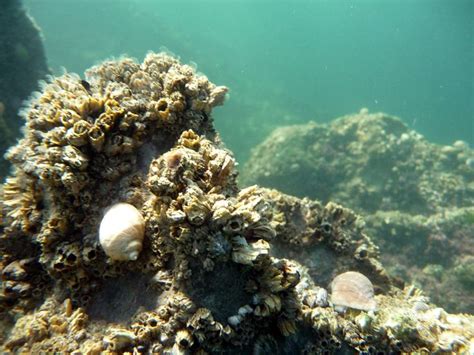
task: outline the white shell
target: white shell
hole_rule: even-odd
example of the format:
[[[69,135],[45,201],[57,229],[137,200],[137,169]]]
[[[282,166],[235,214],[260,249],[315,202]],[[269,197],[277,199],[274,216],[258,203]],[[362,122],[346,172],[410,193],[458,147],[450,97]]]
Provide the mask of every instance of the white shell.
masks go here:
[[[351,271],[339,275],[331,282],[331,302],[336,307],[349,308],[367,311],[376,311],[377,305],[374,296],[374,289],[372,283],[367,277],[360,273]]]
[[[145,229],[145,222],[139,211],[132,205],[125,203],[117,203],[109,208],[105,214],[101,222],[99,232],[99,238],[101,245],[105,252],[111,259],[120,261],[137,260],[138,256],[142,249],[142,245]]]

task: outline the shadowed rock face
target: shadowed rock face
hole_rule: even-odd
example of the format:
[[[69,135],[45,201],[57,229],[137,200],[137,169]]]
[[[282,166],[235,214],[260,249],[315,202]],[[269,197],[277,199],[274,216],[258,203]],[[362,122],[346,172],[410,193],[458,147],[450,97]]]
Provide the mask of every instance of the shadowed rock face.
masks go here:
[[[7,164],[3,158],[6,149],[14,143],[19,134],[19,129],[24,123],[18,114],[24,100],[28,98],[32,92],[38,89],[38,81],[45,78],[49,71],[47,65],[41,37],[39,30],[23,8],[20,0],[4,0],[0,6],[0,134],[2,138],[0,144],[0,178],[6,174]]]
[[[370,114],[364,108],[360,113],[339,118],[328,124],[310,124],[282,127],[274,131],[267,139],[254,149],[252,156],[242,170],[241,185],[259,184],[301,197],[305,196],[323,201],[334,201],[350,208],[364,217],[368,234],[372,236],[381,250],[381,258],[391,273],[409,282],[421,285],[433,301],[452,311],[474,312],[474,299],[470,296],[474,290],[473,283],[464,277],[473,264],[469,257],[474,251],[474,169],[472,165],[474,152],[465,142],[458,141],[451,146],[440,146],[429,142],[416,132],[411,130],[399,119],[383,113]]]
[[[88,315],[95,320],[101,320],[113,323],[120,323],[127,324],[131,318],[139,309],[146,310],[154,310],[157,306],[159,301],[160,291],[154,288],[150,280],[153,276],[137,273],[132,273],[122,276],[116,279],[111,279],[104,281],[97,293],[94,294],[88,307]]]
[[[189,287],[184,288],[192,299],[195,299],[198,306],[207,308],[211,310],[216,320],[223,322],[227,321],[227,318],[237,313],[239,308],[251,302],[251,294],[245,291],[245,285],[248,278],[244,269],[233,263],[219,265],[219,272],[214,272],[202,273],[198,276],[191,278]]]

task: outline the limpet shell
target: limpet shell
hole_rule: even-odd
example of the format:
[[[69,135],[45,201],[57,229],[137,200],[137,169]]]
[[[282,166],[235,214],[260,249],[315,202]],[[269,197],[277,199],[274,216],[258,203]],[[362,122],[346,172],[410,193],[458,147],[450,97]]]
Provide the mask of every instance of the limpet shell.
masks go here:
[[[377,307],[377,304],[374,298],[374,289],[370,280],[365,276],[359,272],[349,271],[335,277],[331,284],[331,301],[334,307],[349,308],[366,311],[375,311]]]

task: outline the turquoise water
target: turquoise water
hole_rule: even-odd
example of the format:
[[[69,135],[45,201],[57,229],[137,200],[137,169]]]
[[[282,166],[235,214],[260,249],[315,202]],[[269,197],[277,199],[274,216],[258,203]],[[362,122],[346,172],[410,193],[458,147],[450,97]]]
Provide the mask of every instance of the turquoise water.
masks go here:
[[[368,352],[457,350],[471,345],[473,318],[449,316],[440,311],[474,313],[474,93],[474,0],[329,0],[325,1],[175,0],[4,0],[0,6],[0,154],[14,143],[21,122],[15,114],[32,85],[47,72],[37,32],[16,5],[22,2],[40,28],[51,74],[79,73],[102,61],[126,55],[141,61],[148,51],[167,51],[198,67],[213,83],[230,87],[226,104],[212,111],[217,130],[240,164],[239,187],[257,184],[319,201],[302,200],[255,188],[237,191],[232,159],[223,151],[183,133],[178,146],[171,118],[189,118],[194,127],[207,133],[208,111],[194,92],[188,103],[203,107],[180,112],[182,80],[162,84],[172,93],[146,108],[141,100],[154,100],[152,91],[139,96],[140,77],[133,79],[134,100],[116,99],[130,111],[124,116],[109,97],[104,100],[94,79],[62,81],[50,90],[63,96],[57,101],[48,90],[28,107],[29,121],[22,141],[6,155],[14,168],[0,159],[0,313],[0,349],[64,352],[63,348],[116,349],[156,352],[185,352],[184,348],[223,349],[235,353],[292,353],[342,346],[340,353]],[[370,307],[350,306],[369,313],[346,312],[341,320],[333,280],[347,271],[360,271],[361,291]],[[118,237],[132,240],[112,250],[104,236],[103,222],[118,203],[134,218]],[[330,125],[308,124],[279,131],[251,155],[264,163],[253,164],[249,153],[277,127],[315,121],[321,124],[355,112],[362,112]],[[397,116],[431,142],[450,146],[431,145],[390,116],[366,114],[380,111]],[[77,89],[80,99],[71,106],[68,94]],[[210,92],[218,102],[225,90]],[[156,56],[153,64],[173,59]],[[380,308],[375,310],[373,283]]]
[[[251,147],[260,142],[274,126],[315,120],[321,122],[368,107],[370,111],[382,111],[402,117],[410,126],[434,142],[449,143],[461,139],[474,145],[474,53],[473,44],[474,2],[470,0],[393,1],[389,0],[356,1],[103,1],[26,0],[25,4],[43,32],[47,58],[55,73],[61,72],[61,68],[80,73],[93,64],[104,59],[125,54],[141,59],[148,50],[157,51],[164,47],[179,56],[185,62],[192,62],[215,83],[231,87],[230,97],[226,104],[214,112],[216,125],[228,147],[232,149],[240,161],[245,160]]]

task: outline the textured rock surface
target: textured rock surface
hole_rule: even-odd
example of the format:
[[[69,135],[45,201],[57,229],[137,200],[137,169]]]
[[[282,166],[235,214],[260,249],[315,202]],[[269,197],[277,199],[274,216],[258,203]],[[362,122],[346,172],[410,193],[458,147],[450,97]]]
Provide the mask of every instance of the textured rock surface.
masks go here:
[[[2,279],[0,306],[3,334],[2,349],[23,352],[58,351],[168,353],[222,352],[237,353],[283,353],[333,351],[415,350],[444,351],[469,349],[474,332],[473,317],[463,315],[451,315],[432,305],[415,289],[399,290],[388,277],[378,260],[378,249],[363,232],[363,221],[351,211],[333,203],[322,204],[254,186],[239,191],[236,182],[235,162],[230,152],[222,147],[212,127],[211,108],[223,102],[226,89],[215,85],[169,56],[149,54],[141,65],[127,59],[105,63],[89,71],[84,81],[73,74],[54,79],[32,103],[28,112],[25,138],[8,152],[16,170],[4,185],[2,197],[2,231],[0,236]],[[99,225],[106,208],[117,201],[134,205],[146,221],[143,249],[136,261],[123,262],[110,260],[101,249],[98,238]],[[337,313],[328,301],[327,289],[334,276],[349,270],[361,271],[374,285],[378,311]]]
[[[284,127],[276,130],[259,146],[254,150],[252,157],[243,169],[242,185],[255,183],[299,196],[306,196],[324,201],[335,201],[351,208],[365,217],[369,234],[374,237],[382,252],[382,259],[392,273],[421,286],[435,302],[453,311],[474,312],[473,288],[471,283],[461,276],[463,260],[474,253],[474,151],[463,142],[456,142],[451,146],[439,146],[428,142],[397,118],[381,113],[369,114],[365,109],[358,114],[343,117],[327,125],[310,124]]]
[[[20,118],[18,111],[21,107],[23,102],[38,88],[38,80],[44,79],[48,71],[41,38],[39,30],[22,7],[20,0],[4,0],[0,6],[0,138],[0,179],[6,175],[8,164],[2,157],[8,147],[13,144],[20,133],[20,127],[25,123]]]

